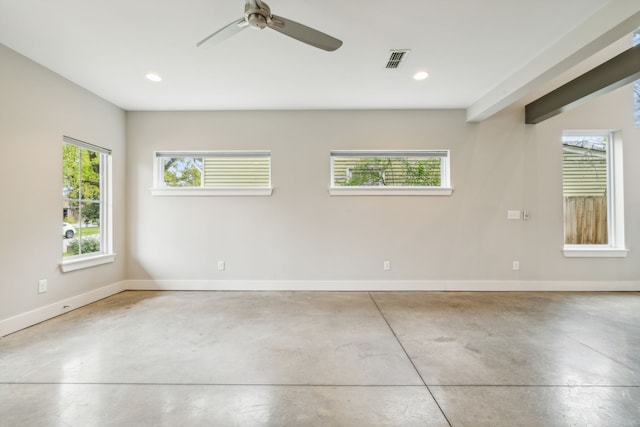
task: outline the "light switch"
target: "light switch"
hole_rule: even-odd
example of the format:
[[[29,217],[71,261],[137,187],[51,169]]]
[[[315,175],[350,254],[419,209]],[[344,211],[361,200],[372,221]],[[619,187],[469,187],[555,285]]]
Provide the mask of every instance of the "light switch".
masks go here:
[[[507,213],[507,219],[512,220],[520,220],[521,218],[521,211],[519,210],[508,210]]]

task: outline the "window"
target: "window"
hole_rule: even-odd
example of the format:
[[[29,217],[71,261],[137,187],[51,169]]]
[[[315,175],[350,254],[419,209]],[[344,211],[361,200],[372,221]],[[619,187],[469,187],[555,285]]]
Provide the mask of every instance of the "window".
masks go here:
[[[626,256],[624,245],[624,228],[622,197],[621,142],[618,134],[607,132],[591,132],[587,133],[565,132],[562,139],[563,165],[564,231],[564,251],[566,256]]]
[[[209,152],[155,152],[153,195],[178,195],[185,196],[208,195],[268,195],[272,194],[271,177],[271,157],[269,151],[213,151]]]
[[[423,151],[331,151],[331,181],[330,194],[335,195],[449,195],[452,193],[449,175],[449,152],[445,150]]]
[[[640,128],[640,78],[634,82],[634,110],[635,126]],[[633,46],[640,45],[640,28],[634,32],[633,37]]]
[[[110,159],[110,150],[65,136],[63,140],[63,184],[62,189],[63,199],[62,254],[63,260],[61,266],[63,271],[70,271],[113,261],[110,227],[109,181]]]

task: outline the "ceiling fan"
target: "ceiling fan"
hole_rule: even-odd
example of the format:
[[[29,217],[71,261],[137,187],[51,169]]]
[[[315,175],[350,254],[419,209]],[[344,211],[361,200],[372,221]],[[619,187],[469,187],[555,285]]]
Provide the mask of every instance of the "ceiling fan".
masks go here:
[[[249,27],[260,29],[268,27],[283,34],[307,44],[328,51],[333,51],[337,49],[342,45],[342,41],[319,31],[283,17],[272,15],[269,6],[264,2],[260,0],[246,0],[244,17],[237,20],[220,29],[197,43],[198,47],[206,43],[213,44],[224,40]]]

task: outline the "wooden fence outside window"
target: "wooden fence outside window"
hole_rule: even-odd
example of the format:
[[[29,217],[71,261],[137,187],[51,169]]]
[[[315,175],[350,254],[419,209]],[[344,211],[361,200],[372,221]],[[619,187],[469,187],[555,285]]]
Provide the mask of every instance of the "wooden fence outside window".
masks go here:
[[[603,245],[608,243],[607,208],[607,198],[604,196],[564,196],[564,202],[565,222],[564,226],[565,234],[565,244],[578,245]]]

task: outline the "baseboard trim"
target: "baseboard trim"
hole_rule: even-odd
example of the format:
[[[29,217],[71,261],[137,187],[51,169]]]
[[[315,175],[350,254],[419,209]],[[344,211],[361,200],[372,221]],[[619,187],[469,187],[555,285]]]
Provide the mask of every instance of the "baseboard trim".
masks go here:
[[[122,281],[99,288],[89,292],[66,299],[4,320],[0,320],[0,337],[4,336],[68,312],[126,290],[126,282]]]
[[[640,281],[462,281],[444,280],[440,281],[418,280],[394,280],[386,281],[364,280],[344,281],[298,280],[145,280],[127,280],[125,285],[127,290],[161,290],[194,291],[201,290],[224,291],[485,291],[521,291],[640,291]]]

